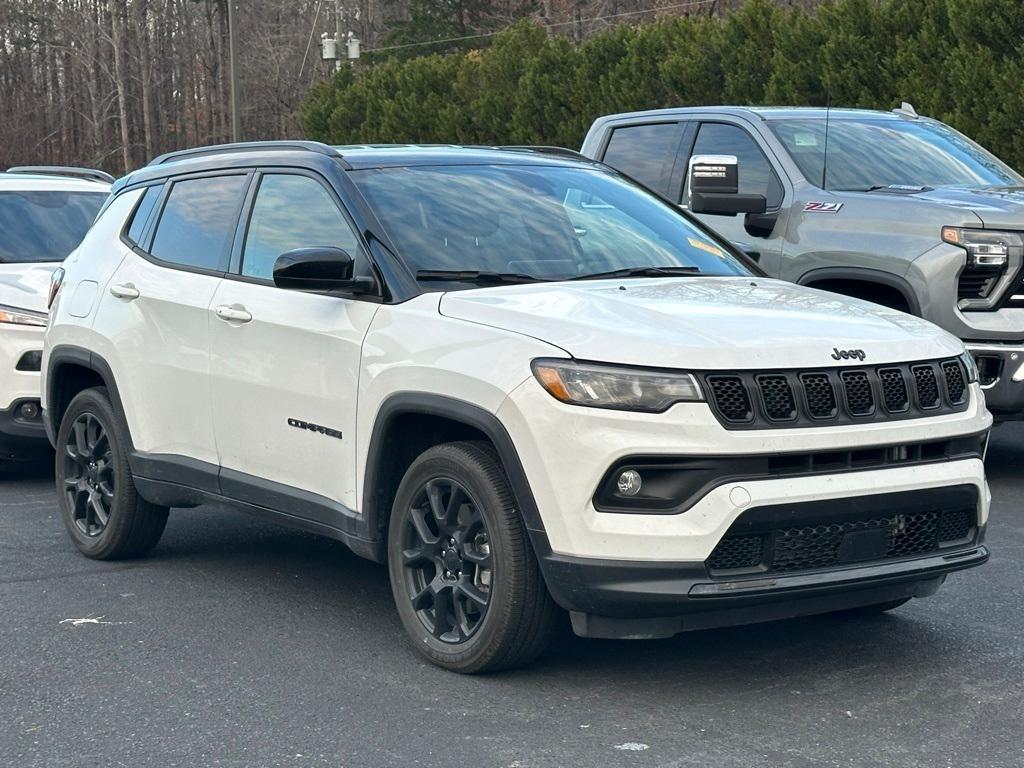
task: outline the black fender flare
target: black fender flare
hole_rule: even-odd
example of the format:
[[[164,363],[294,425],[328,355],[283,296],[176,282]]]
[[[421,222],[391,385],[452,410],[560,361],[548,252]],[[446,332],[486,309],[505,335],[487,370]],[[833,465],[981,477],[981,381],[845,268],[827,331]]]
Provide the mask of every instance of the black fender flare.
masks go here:
[[[800,285],[806,286],[812,283],[824,280],[851,280],[868,283],[875,283],[898,291],[906,301],[912,314],[921,317],[921,305],[910,283],[904,277],[880,270],[866,267],[824,267],[811,270],[802,275],[796,282]]]
[[[58,391],[59,380],[55,375],[61,366],[69,364],[85,368],[94,372],[101,378],[108,392],[116,412],[121,414],[123,418],[125,412],[111,367],[103,357],[93,351],[73,345],[58,345],[50,351],[47,366],[47,384],[46,401],[49,407],[44,410],[43,417],[46,432],[51,444],[55,444],[57,431],[59,427],[53,407]]]
[[[481,407],[459,399],[430,393],[407,392],[392,394],[384,400],[377,412],[369,441],[364,478],[362,515],[370,532],[381,531],[391,511],[378,508],[377,488],[381,475],[381,461],[384,454],[385,436],[393,420],[401,415],[416,414],[443,417],[476,429],[483,433],[493,444],[505,470],[530,537],[536,547],[547,550],[547,539],[539,511],[513,440],[497,416]]]

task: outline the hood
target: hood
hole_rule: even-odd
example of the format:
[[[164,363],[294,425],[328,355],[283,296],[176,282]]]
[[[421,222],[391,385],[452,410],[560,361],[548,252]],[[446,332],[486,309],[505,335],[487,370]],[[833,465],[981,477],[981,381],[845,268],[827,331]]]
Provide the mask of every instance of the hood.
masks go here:
[[[964,349],[960,341],[932,324],[912,316],[857,300],[776,280],[757,278],[684,277],[547,283],[477,289],[445,293],[439,305],[443,315],[527,335],[555,345],[577,359],[654,367],[727,370],[851,366],[850,359],[833,359],[834,350],[863,350],[866,364],[905,361],[954,356]]]
[[[47,312],[47,301],[51,275],[60,263],[12,263],[0,263],[0,304],[12,307],[43,312]]]
[[[1024,229],[1024,188],[1017,187],[1013,188],[972,189],[950,187],[934,189],[909,195],[915,200],[931,202],[971,212],[978,217],[986,228],[997,229],[1020,230]],[[877,196],[885,193],[871,193]]]

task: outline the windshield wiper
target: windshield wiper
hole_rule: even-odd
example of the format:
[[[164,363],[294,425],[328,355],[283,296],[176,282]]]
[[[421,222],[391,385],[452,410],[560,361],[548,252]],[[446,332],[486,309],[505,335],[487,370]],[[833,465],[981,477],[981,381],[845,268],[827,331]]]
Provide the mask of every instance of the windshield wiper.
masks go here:
[[[470,270],[420,270],[416,272],[416,280],[433,281],[451,281],[456,282],[491,283],[497,284],[504,283],[524,283],[549,282],[546,279],[523,273]]]
[[[627,277],[640,277],[685,276],[701,274],[701,270],[697,267],[691,266],[669,266],[663,267],[648,266],[642,267],[627,268],[597,273],[581,275],[569,279],[574,280],[582,280]]]
[[[835,188],[830,191],[843,192],[859,192],[866,193],[880,191],[882,190],[901,193],[912,193],[930,191],[932,187],[916,185],[909,185],[887,184],[883,185],[882,184],[859,188]]]

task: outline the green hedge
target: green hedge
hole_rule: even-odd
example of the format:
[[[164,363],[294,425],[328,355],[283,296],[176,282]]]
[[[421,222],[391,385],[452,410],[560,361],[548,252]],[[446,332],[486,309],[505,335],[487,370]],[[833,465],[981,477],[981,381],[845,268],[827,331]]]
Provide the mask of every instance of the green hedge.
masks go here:
[[[1020,169],[1024,161],[1024,0],[834,0],[809,11],[782,7],[768,0],[751,0],[725,18],[677,18],[634,27],[620,26],[576,45],[561,37],[548,38],[543,28],[524,23],[496,36],[486,49],[408,59],[377,60],[310,89],[301,113],[306,136],[332,143],[392,142],[523,143],[578,147],[592,119],[606,113],[680,105],[739,104],[824,105],[830,97],[834,105],[889,109],[909,100],[918,111],[951,123]]]

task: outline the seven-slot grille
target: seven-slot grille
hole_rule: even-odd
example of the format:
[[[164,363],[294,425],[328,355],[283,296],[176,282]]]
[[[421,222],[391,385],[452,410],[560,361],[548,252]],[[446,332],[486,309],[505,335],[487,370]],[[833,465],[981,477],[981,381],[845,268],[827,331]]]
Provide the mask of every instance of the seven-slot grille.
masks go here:
[[[868,366],[812,371],[744,371],[731,374],[717,373],[704,375],[708,400],[721,423],[728,429],[743,429],[791,426],[822,426],[921,417],[965,410],[969,400],[966,373],[958,358],[940,361],[894,365]]]

